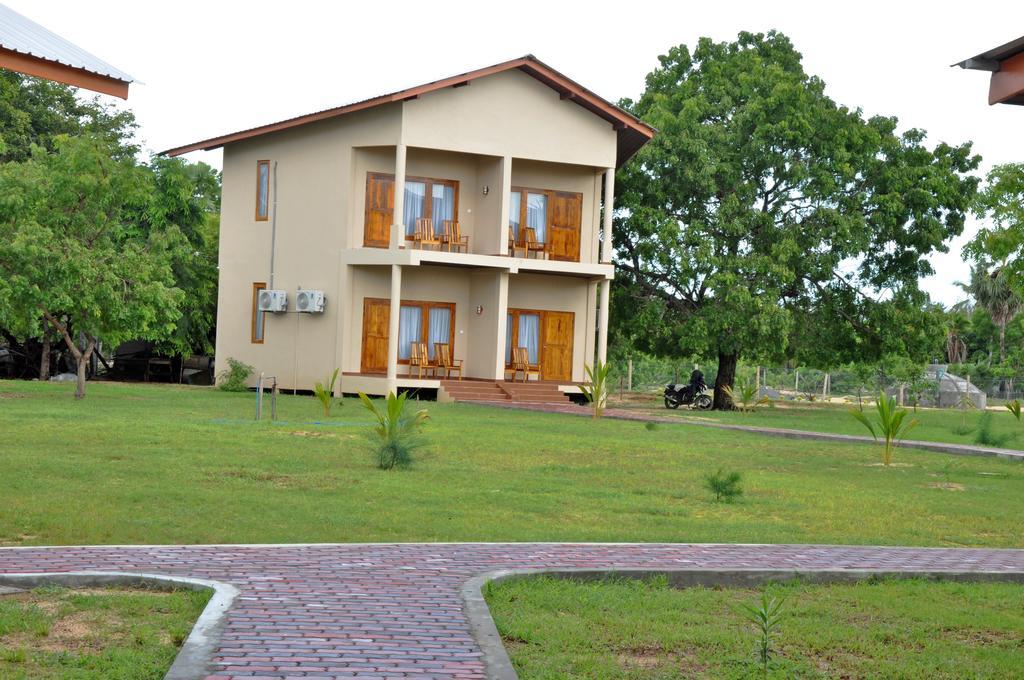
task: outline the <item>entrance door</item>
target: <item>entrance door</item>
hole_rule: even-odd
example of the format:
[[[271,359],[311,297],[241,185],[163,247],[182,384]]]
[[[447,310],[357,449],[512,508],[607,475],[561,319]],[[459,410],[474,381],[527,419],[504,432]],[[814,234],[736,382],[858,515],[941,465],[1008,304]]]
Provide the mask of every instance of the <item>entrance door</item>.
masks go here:
[[[364,246],[387,248],[390,244],[390,229],[392,220],[394,203],[394,180],[392,176],[376,173],[369,173],[367,177],[364,226]]]
[[[389,330],[389,318],[390,304],[388,300],[364,298],[362,334],[361,372],[368,373],[386,373],[387,365]]]
[[[551,260],[580,261],[580,239],[582,216],[582,195],[578,193],[562,192],[552,192],[550,203],[550,220],[549,249]]]
[[[572,373],[573,345],[574,314],[570,312],[562,312],[544,311],[543,316],[541,366],[543,380],[549,380],[570,381]]]

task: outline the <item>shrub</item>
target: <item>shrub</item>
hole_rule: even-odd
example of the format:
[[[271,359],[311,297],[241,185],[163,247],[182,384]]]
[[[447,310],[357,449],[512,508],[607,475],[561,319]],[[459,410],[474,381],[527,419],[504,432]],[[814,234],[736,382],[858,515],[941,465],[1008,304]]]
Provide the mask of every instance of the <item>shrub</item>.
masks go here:
[[[978,421],[977,432],[974,441],[977,444],[986,446],[1001,447],[1012,438],[1013,434],[997,434],[993,432],[993,413],[986,411],[981,414]]]
[[[725,387],[724,390],[729,399],[736,408],[741,411],[746,412],[752,411],[758,405],[768,404],[770,400],[765,396],[758,396],[758,387],[748,381],[737,380],[734,387]]]
[[[423,422],[428,419],[427,411],[423,409],[412,412],[407,407],[407,394],[403,393],[397,396],[393,393],[389,393],[384,401],[384,407],[380,408],[363,392],[359,396],[365,408],[373,414],[377,421],[377,425],[374,429],[374,444],[377,457],[377,464],[380,469],[389,470],[398,467],[408,467],[413,461],[413,452],[425,443],[419,435]]]
[[[747,617],[756,627],[758,632],[757,653],[757,660],[761,676],[767,678],[773,653],[773,637],[782,619],[784,599],[780,599],[773,597],[769,598],[767,592],[763,592],[760,606],[742,605]]]
[[[891,465],[893,451],[910,430],[914,428],[918,423],[917,419],[906,420],[908,413],[905,409],[896,407],[895,398],[886,396],[884,392],[880,392],[876,401],[877,423],[872,423],[864,412],[854,409],[850,410],[851,415],[868,429],[876,441],[880,438],[884,438],[882,459],[885,466]]]
[[[715,501],[731,502],[743,494],[742,485],[741,487],[742,476],[738,471],[726,472],[720,469],[715,472],[706,476],[704,480],[704,485],[715,497]]]
[[[1019,423],[1021,420],[1021,403],[1019,399],[1015,399],[1005,404],[1006,407],[1017,420]]]
[[[247,381],[254,371],[254,367],[230,357],[227,359],[228,369],[221,372],[218,376],[219,389],[230,392],[243,392],[248,390]]]
[[[594,367],[585,364],[585,369],[588,383],[581,386],[581,390],[593,408],[593,418],[600,418],[607,402],[608,394],[608,376],[611,365],[606,362],[598,361]]]
[[[336,381],[340,370],[336,368],[333,372],[327,384],[316,382],[314,386],[314,396],[321,405],[325,419],[330,418],[330,412],[334,399],[333,394]]]
[[[657,431],[660,427],[660,423],[653,421],[645,421],[645,428],[649,431]]]

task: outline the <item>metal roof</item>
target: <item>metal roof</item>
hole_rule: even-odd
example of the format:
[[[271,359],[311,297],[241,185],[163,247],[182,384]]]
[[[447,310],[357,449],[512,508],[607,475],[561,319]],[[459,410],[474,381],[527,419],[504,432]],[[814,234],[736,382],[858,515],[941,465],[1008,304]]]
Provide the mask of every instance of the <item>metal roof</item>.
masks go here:
[[[1000,62],[1024,52],[1024,36],[1021,37],[952,65],[966,69],[996,72],[1000,71]]]
[[[134,82],[134,78],[42,26],[25,17],[4,5],[0,4],[0,47],[26,55],[80,69],[99,75],[108,77],[128,83]]]

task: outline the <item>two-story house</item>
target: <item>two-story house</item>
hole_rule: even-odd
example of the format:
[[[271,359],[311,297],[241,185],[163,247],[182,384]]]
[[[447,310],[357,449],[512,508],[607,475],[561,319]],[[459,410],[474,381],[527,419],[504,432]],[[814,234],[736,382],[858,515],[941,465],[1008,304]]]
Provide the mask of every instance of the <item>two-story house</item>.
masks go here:
[[[584,365],[606,357],[614,171],[654,135],[652,128],[529,55],[525,57],[372,99],[190,144],[164,152],[171,155],[224,147],[216,355],[221,367],[229,356],[252,365],[287,389],[307,390],[338,366],[342,372],[339,391],[382,394],[404,388],[438,388],[439,396],[500,394],[518,356],[538,371],[528,377],[570,392],[585,376]],[[442,351],[463,373],[421,370],[420,363],[440,364]]]

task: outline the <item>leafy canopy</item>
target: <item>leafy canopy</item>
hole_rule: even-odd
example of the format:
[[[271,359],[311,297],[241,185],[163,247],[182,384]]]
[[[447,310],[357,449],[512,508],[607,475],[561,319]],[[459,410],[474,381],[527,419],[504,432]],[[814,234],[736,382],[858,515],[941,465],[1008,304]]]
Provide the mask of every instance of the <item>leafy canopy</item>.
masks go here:
[[[648,76],[643,97],[623,104],[660,131],[619,174],[615,242],[619,276],[616,306],[629,340],[643,349],[669,355],[719,355],[720,374],[715,388],[732,385],[732,374],[722,381],[722,368],[741,354],[759,358],[795,358],[820,367],[874,359],[891,352],[919,355],[934,336],[933,320],[921,310],[925,299],[917,279],[933,272],[924,256],[945,249],[947,240],[960,233],[978,181],[967,174],[980,162],[968,144],[926,146],[923,130],[898,131],[895,117],[867,117],[828,98],[823,81],[803,71],[801,56],[783,34],[740,34],[736,41],[717,43],[703,37],[692,51],[685,44],[671,49]]]

